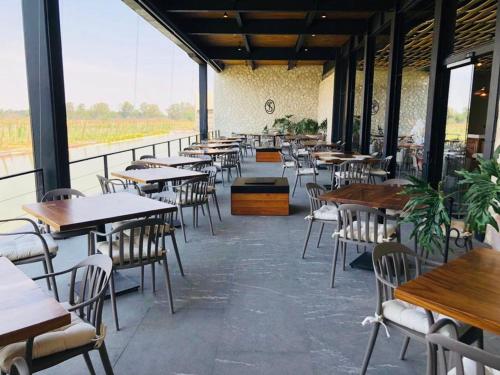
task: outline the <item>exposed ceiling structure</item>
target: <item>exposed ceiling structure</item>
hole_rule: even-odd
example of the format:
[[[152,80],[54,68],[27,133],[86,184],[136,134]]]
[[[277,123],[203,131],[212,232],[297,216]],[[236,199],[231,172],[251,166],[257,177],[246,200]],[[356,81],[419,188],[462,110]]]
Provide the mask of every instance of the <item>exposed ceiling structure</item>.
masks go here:
[[[326,61],[334,59],[338,48],[345,44],[354,35],[361,35],[367,30],[369,18],[376,12],[392,10],[394,0],[357,0],[353,1],[323,0],[210,0],[203,1],[188,0],[123,0],[149,21],[169,30],[166,34],[180,45],[187,43],[190,47],[188,53],[195,59],[205,60],[219,71],[226,65],[237,64],[245,64],[254,68],[262,64],[282,64],[292,68],[298,65],[308,64],[323,65]]]

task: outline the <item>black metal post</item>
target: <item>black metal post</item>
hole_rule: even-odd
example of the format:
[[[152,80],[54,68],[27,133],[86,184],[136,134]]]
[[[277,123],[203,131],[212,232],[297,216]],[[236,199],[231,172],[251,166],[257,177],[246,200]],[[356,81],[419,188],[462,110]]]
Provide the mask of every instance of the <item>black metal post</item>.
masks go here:
[[[23,0],[22,5],[28,90],[31,118],[32,139],[35,168],[43,169],[46,189],[50,190],[58,188],[70,187],[70,177],[64,83],[58,1],[46,0],[33,1],[29,0]],[[38,193],[37,199],[42,198]]]
[[[456,18],[457,0],[436,0],[435,5],[433,40],[430,68],[429,89],[428,94],[424,151],[425,176],[428,182],[435,186],[441,181],[446,124],[450,71],[445,65],[445,59],[453,50],[454,35]]]
[[[199,129],[201,140],[207,140],[208,136],[208,116],[207,93],[207,65],[208,64],[204,63],[199,65]]]
[[[495,41],[493,53],[493,58],[491,70],[490,86],[489,93],[487,113],[485,139],[483,153],[485,158],[491,158],[494,152],[496,135],[499,109],[498,108],[500,97],[500,10],[497,8],[496,16]]]
[[[336,142],[340,140],[342,135],[341,128],[342,117],[343,109],[343,89],[345,80],[345,76],[344,61],[339,53],[335,61],[334,77],[333,100],[332,128],[331,137],[331,142]]]
[[[385,156],[393,156],[389,169],[391,178],[395,176],[396,164],[396,157],[398,146],[398,136],[400,112],[401,89],[402,83],[402,75],[404,48],[405,33],[404,24],[404,14],[397,9],[391,21],[390,40],[390,46],[388,73],[388,88],[386,102],[386,109],[384,131],[384,152]]]
[[[354,116],[355,94],[355,86],[356,70],[357,54],[351,51],[348,58],[347,75],[347,80],[345,92],[345,105],[344,109],[343,132],[343,139],[345,143],[344,152],[352,152],[353,122]]]
[[[170,141],[168,141],[167,144],[167,154],[169,158],[171,156],[171,152]]]
[[[375,37],[366,33],[364,41],[364,71],[363,94],[363,103],[361,121],[361,154],[369,154],[370,144],[371,125],[372,111],[373,87],[374,69],[375,47]]]

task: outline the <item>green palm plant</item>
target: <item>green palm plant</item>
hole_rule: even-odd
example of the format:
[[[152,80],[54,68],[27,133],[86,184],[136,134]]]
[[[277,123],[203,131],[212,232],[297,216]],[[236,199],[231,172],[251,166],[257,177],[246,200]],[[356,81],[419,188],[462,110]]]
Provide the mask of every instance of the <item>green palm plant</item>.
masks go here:
[[[500,145],[496,149],[491,159],[478,158],[479,165],[477,169],[473,171],[462,170],[455,172],[463,178],[458,184],[467,186],[467,190],[464,196],[464,201],[467,205],[467,212],[466,221],[470,229],[478,233],[484,233],[488,224],[489,224],[498,231],[499,229],[496,220],[491,213],[500,214],[500,163],[498,162],[500,155]]]
[[[418,245],[423,249],[431,253],[436,249],[442,250],[442,246],[446,239],[443,227],[449,226],[451,221],[448,210],[446,206],[446,202],[449,196],[444,193],[440,182],[438,188],[434,189],[431,185],[424,181],[415,177],[411,176],[407,178],[413,183],[410,185],[406,185],[400,194],[409,195],[409,200],[404,208],[401,223],[412,223],[414,227],[409,237],[416,239]]]

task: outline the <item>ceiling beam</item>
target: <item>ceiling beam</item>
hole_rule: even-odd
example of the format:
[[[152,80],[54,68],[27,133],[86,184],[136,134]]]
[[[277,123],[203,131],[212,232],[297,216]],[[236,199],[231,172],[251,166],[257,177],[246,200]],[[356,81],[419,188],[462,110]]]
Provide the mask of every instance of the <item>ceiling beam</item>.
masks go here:
[[[243,33],[242,36],[243,39],[246,52],[250,54],[251,52],[251,48],[249,39],[248,35],[247,35]],[[240,13],[236,11],[236,21],[239,29],[241,30],[243,27],[243,21]],[[256,66],[254,61],[253,60],[249,60],[248,62],[251,67],[252,70],[255,70]]]
[[[350,12],[371,11],[384,11],[394,8],[394,0],[361,0],[351,1],[323,0],[316,5],[314,1],[306,0],[241,0],[237,1],[231,0],[212,0],[208,1],[190,0],[170,0],[162,5],[162,9],[172,12],[196,12],[223,11],[258,12],[293,12],[326,11],[346,11]]]
[[[183,31],[188,34],[228,34],[265,35],[294,35],[305,34],[328,35],[345,35],[362,34],[367,31],[368,26],[368,22],[364,20],[354,19],[330,20],[326,19],[322,19],[308,27],[304,23],[304,19],[276,20],[245,20],[244,24],[240,26],[237,19],[184,19],[172,17]]]
[[[204,49],[211,60],[286,60],[329,60],[334,59],[337,51],[335,48],[308,48],[307,52],[304,50],[296,52],[295,48],[256,48],[254,47],[250,53],[243,49],[239,50],[234,47],[222,47],[210,48],[208,47]]]
[[[314,20],[316,13],[317,12],[308,12],[306,15],[304,22],[304,26],[307,32],[311,25]],[[297,39],[297,41],[295,47],[295,52],[298,53],[302,48],[304,44],[306,36],[305,34],[300,34]],[[293,69],[296,65],[296,61],[294,64],[291,59],[288,63],[288,70],[289,70]]]

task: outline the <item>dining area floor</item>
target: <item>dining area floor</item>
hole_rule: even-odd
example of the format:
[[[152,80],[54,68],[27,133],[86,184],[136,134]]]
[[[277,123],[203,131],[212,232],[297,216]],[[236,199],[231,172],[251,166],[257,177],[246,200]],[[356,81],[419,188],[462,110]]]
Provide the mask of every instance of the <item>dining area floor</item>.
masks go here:
[[[222,217],[222,222],[213,214],[215,237],[210,234],[208,220],[200,215],[199,228],[193,228],[190,209],[186,211],[188,242],[184,243],[178,230],[177,239],[185,273],[182,277],[172,252],[168,252],[175,314],[170,314],[162,272],[156,272],[157,288],[153,295],[150,268],[146,269],[144,290],[118,296],[117,302],[120,313],[120,331],[115,331],[109,299],[104,306],[104,322],[107,326],[106,343],[113,368],[116,374],[182,374],[186,375],[227,374],[358,374],[372,327],[360,325],[364,318],[374,314],[376,297],[374,272],[347,268],[345,272],[337,271],[335,288],[330,288],[329,281],[334,243],[326,228],[320,246],[316,248],[319,225],[312,235],[306,258],[300,259],[307,224],[304,218],[309,212],[309,204],[304,186],[297,189],[294,198],[290,197],[290,216],[276,217],[248,216],[230,216],[230,183],[216,185]],[[396,333],[388,339],[383,332],[379,338],[368,370],[368,374],[424,374],[426,364],[425,346],[417,342],[410,342],[406,361],[398,358],[404,338]],[[87,242],[85,236],[59,241],[59,254],[54,260],[54,269],[59,270],[72,265],[87,255]],[[281,176],[281,165],[277,163],[255,163],[254,158],[248,156],[242,166],[243,176]],[[43,373],[58,374],[88,374],[83,358],[77,357]],[[485,348],[499,352],[500,338],[485,333]],[[35,264],[20,267],[31,277],[42,273],[41,265]],[[322,170],[318,178],[318,183],[329,184],[330,172]],[[125,276],[140,280],[139,270],[119,271]],[[97,373],[104,373],[97,354],[91,353]],[[58,286],[64,296],[68,286],[64,280],[58,280]],[[356,250],[347,251],[348,263],[358,256]],[[403,242],[408,243],[409,228],[403,227]],[[291,173],[288,177],[291,184],[294,177]]]

